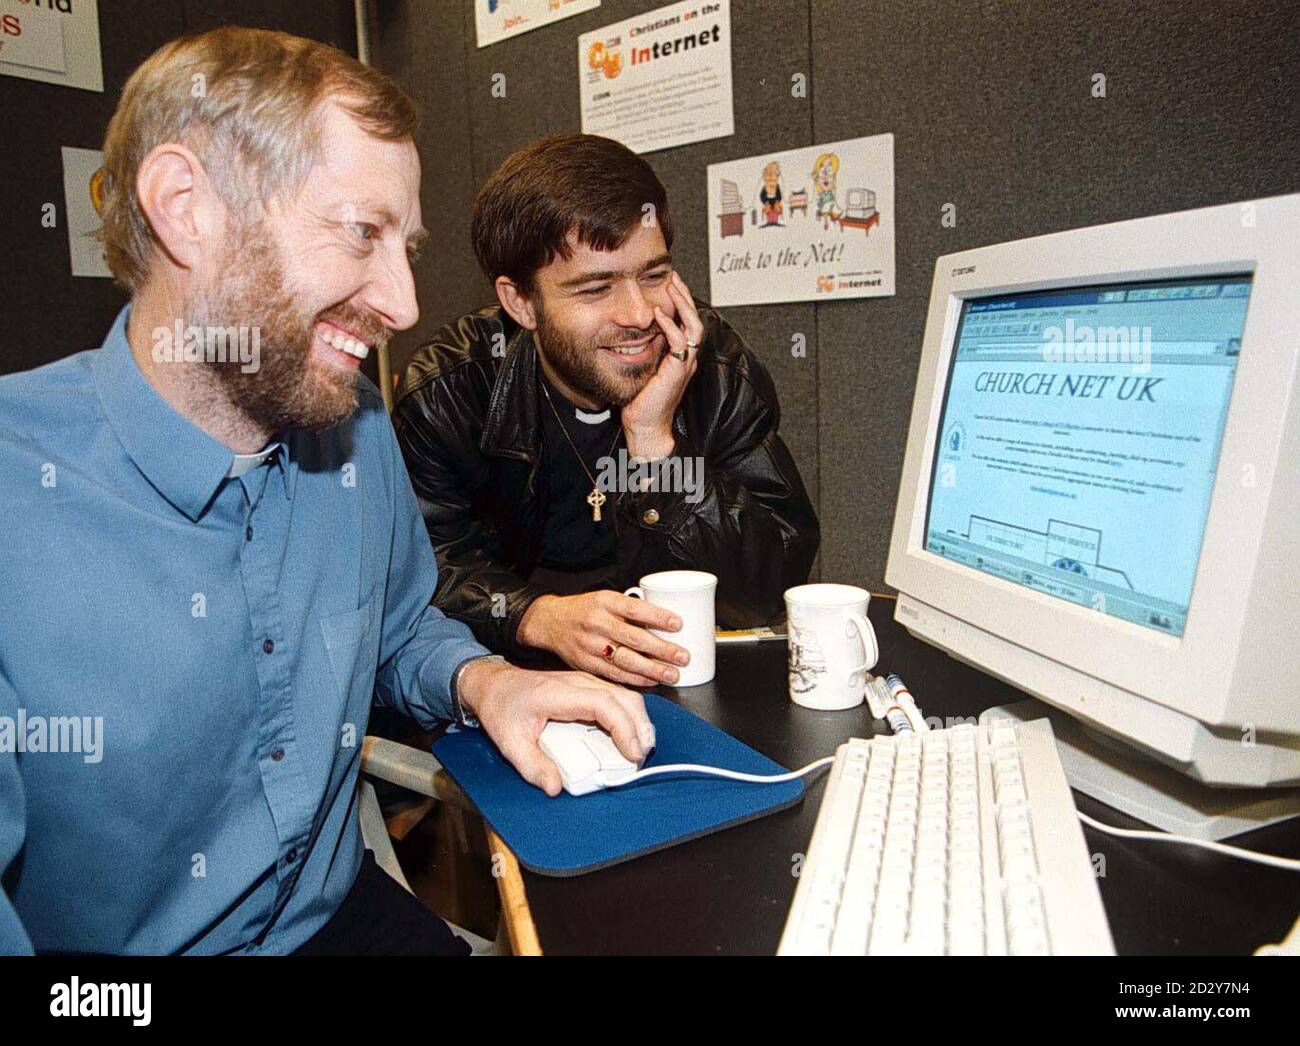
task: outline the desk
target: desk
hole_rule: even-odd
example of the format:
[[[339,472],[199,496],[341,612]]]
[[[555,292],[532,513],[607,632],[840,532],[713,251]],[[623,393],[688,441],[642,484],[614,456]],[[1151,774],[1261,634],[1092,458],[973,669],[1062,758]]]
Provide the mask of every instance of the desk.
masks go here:
[[[775,954],[794,890],[793,863],[809,842],[825,786],[824,772],[809,786],[803,802],[792,809],[588,875],[563,880],[522,872],[529,906],[544,954]],[[1165,843],[1121,840],[1084,828],[1090,853],[1105,855],[1105,875],[1099,883],[1118,954],[1248,954],[1260,944],[1283,939],[1300,909],[1296,874]],[[832,753],[846,738],[877,733],[865,705],[842,712],[817,712],[793,705],[786,695],[785,643],[720,645],[714,683],[684,690],[659,689],[667,696],[791,769]],[[892,620],[894,600],[876,597],[869,610],[881,646],[879,668],[901,674],[926,716],[974,716],[987,707],[1023,699],[1024,694],[967,666],[912,637]],[[1300,858],[1300,820],[1233,839],[1244,847]],[[1140,827],[1137,822],[1076,792],[1078,808],[1101,821],[1121,827]]]

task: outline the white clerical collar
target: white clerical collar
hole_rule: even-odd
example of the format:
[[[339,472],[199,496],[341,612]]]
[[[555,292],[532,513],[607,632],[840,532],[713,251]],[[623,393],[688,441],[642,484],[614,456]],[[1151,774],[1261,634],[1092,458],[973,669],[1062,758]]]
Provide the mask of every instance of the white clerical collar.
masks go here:
[[[611,418],[611,411],[608,407],[604,411],[597,413],[589,413],[575,406],[574,411],[576,419],[581,422],[586,424],[593,425],[602,424]]]
[[[236,478],[245,474],[257,467],[273,454],[279,445],[277,442],[254,454],[234,454],[232,463],[227,473],[227,478]]]

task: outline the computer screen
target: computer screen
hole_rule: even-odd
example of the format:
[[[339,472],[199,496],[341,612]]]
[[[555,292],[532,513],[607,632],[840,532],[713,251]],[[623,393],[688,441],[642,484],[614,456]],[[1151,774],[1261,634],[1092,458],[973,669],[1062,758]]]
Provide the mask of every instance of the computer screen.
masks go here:
[[[963,304],[945,390],[924,530],[925,550],[1003,579],[1174,636],[1183,635],[1214,484],[1252,284],[1251,274],[1120,283],[972,298]]]

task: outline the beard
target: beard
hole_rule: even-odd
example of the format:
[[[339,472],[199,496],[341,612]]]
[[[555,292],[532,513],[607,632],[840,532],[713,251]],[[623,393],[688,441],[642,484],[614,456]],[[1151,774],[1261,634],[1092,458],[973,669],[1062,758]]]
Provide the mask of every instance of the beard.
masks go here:
[[[613,326],[606,328],[589,338],[576,337],[547,318],[539,297],[534,303],[537,325],[537,342],[547,361],[567,385],[599,403],[620,408],[630,402],[646,385],[657,369],[666,349],[666,338],[656,329],[630,332],[624,328]],[[601,369],[601,348],[642,341],[652,333],[656,335],[651,359],[634,367],[618,365],[618,372]]]
[[[259,356],[257,368],[246,372],[238,362],[204,361],[218,395],[260,429],[272,434],[295,428],[321,431],[348,419],[357,407],[357,372],[312,362],[312,348],[318,319],[334,323],[357,334],[375,350],[388,338],[388,330],[363,311],[344,302],[319,313],[301,308],[291,290],[271,232],[260,222],[248,219],[234,232],[222,262],[205,291],[186,305],[187,323],[202,330],[235,324],[258,331]]]

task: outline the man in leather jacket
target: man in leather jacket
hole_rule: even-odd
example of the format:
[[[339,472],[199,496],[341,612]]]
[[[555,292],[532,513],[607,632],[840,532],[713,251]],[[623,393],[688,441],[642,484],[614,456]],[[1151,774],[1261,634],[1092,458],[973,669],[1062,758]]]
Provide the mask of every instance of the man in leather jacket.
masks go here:
[[[620,593],[649,572],[691,568],[717,574],[717,618],[722,626],[747,627],[779,618],[784,589],[805,582],[819,543],[819,525],[797,470],[778,433],[779,403],[765,367],[714,310],[697,304],[671,264],[672,227],[665,190],[646,162],[618,143],[594,135],[553,135],[521,148],[488,180],[476,199],[472,230],[475,251],[501,302],[449,324],[416,352],[406,371],[393,421],[439,564],[436,606],[467,623],[485,646],[519,659],[547,651],[572,666],[633,686],[675,682],[687,651],[648,630],[677,631],[681,623],[670,613]]]

